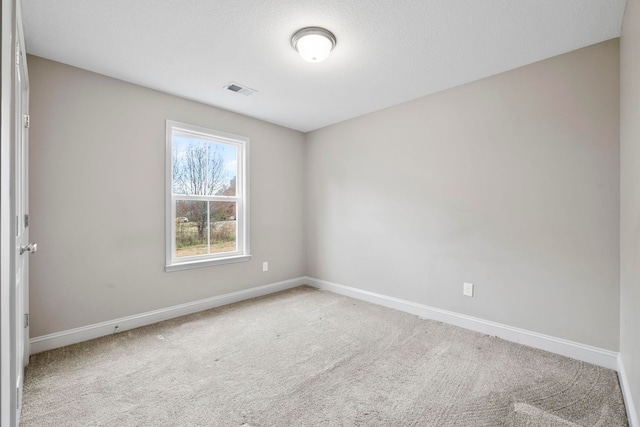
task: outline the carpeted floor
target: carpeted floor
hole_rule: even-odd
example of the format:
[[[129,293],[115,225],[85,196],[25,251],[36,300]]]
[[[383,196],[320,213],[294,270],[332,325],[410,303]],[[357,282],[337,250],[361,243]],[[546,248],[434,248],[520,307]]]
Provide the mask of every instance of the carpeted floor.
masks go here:
[[[21,426],[244,426],[627,426],[627,422],[617,375],[614,371],[397,311],[307,287],[298,288],[32,356],[26,372]]]

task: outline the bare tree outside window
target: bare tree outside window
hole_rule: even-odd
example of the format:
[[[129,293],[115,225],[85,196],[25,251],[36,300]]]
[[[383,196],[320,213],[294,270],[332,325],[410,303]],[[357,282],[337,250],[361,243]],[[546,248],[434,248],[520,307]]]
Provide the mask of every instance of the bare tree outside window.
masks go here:
[[[178,144],[174,145],[173,180],[175,194],[196,195],[213,195],[220,194],[226,190],[232,177],[229,171],[225,167],[222,147],[218,144],[211,142],[204,142],[198,141],[187,144]]]

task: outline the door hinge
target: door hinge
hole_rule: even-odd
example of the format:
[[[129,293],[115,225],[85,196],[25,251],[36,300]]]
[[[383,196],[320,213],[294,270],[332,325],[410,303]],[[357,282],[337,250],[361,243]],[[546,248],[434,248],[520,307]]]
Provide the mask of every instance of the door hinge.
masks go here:
[[[30,126],[30,115],[26,114],[24,116],[24,126],[25,128],[29,128]]]
[[[29,216],[30,215],[26,214],[24,216],[24,227],[27,228],[28,228],[29,224]]]
[[[29,327],[30,321],[30,317],[28,313],[26,314],[25,315],[25,324],[24,328],[25,328]]]

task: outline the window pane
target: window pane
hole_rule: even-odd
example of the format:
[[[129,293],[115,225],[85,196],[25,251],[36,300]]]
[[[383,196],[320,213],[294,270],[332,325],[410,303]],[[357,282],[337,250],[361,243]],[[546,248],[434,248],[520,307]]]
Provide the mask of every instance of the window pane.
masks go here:
[[[228,252],[233,252],[237,250],[236,225],[236,202],[210,202],[211,234],[210,241],[212,254]]]
[[[196,201],[178,200],[176,203],[176,230],[175,237],[176,257],[182,257],[208,254],[207,236],[208,230],[207,206],[208,202],[204,201]]]
[[[236,202],[226,202],[178,200],[176,204],[176,257],[188,257],[192,256],[233,252],[237,251]]]
[[[226,172],[223,189],[219,195],[232,196],[236,196],[236,188],[237,166],[237,149],[235,146],[224,144],[224,150],[222,151],[224,162],[224,167]]]
[[[166,249],[166,272],[202,266],[210,266],[232,262],[250,260],[248,234],[245,226],[249,221],[248,202],[247,169],[249,138],[167,120],[166,125],[167,168],[166,175],[169,180],[166,190],[168,231]]]
[[[237,149],[234,145],[217,142],[182,134],[175,134],[173,138],[173,194],[198,195],[224,195],[235,196],[236,192],[237,160]]]

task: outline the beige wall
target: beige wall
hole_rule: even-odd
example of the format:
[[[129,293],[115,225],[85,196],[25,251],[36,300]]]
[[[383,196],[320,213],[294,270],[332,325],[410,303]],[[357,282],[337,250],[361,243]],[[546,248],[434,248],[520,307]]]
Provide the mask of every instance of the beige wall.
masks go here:
[[[39,244],[38,255],[31,258],[31,337],[96,323],[304,275],[306,268],[304,221],[304,137],[301,133],[36,57],[28,57],[31,85],[31,238]],[[165,119],[174,120],[250,137],[251,229],[251,251],[254,258],[249,262],[169,273],[163,273],[165,258],[165,180]],[[270,272],[262,273],[262,261],[270,261]]]
[[[32,259],[31,304],[33,337],[305,275],[612,350],[619,350],[619,44],[613,40],[309,133],[301,133],[35,57],[29,58],[32,89],[31,170],[32,239],[42,248]],[[251,262],[164,274],[164,122],[166,118],[251,137]],[[462,297],[463,281],[476,284],[475,298]],[[270,261],[270,272],[261,273],[261,261]]]
[[[619,42],[615,39],[316,131],[307,135],[308,199],[308,274],[313,277],[607,349],[619,350]],[[473,299],[462,295],[463,282],[474,282],[477,291]]]
[[[621,287],[620,348],[621,356],[636,409],[640,409],[640,230],[640,0],[628,0],[623,23],[621,41],[621,132],[620,136],[621,150],[621,222],[620,226],[621,244]]]

